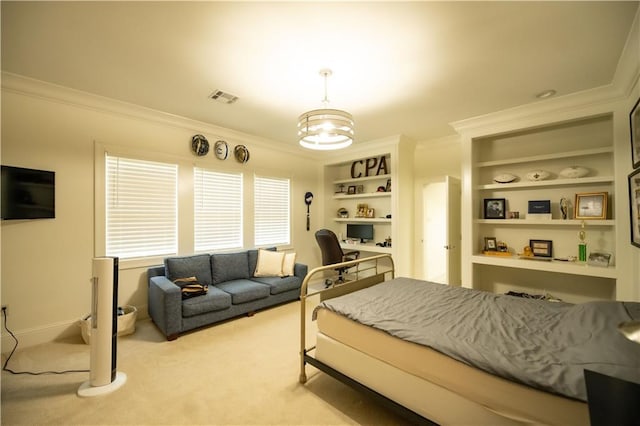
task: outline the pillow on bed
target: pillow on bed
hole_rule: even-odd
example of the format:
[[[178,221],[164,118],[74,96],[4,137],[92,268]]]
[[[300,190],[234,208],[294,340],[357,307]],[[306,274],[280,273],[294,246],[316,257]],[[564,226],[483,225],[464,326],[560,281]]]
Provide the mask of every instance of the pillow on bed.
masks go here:
[[[284,257],[281,276],[293,276],[294,274],[294,269],[296,258],[296,253],[287,253]]]
[[[258,252],[258,256],[256,269],[253,275],[257,277],[282,276],[282,272],[285,255],[285,252],[277,252],[261,249]]]

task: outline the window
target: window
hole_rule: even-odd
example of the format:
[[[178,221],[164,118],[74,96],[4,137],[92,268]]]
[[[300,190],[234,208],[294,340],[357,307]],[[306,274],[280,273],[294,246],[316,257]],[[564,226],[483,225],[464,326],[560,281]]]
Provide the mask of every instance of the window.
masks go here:
[[[118,157],[106,155],[106,255],[128,258],[173,254],[177,253],[177,165]]]
[[[290,245],[290,179],[257,177],[256,175],[254,182],[254,224],[255,228],[254,237],[256,246],[273,245]]]
[[[194,245],[195,251],[204,251],[222,249],[241,248],[243,244],[242,223],[243,218],[242,211],[242,173],[232,174],[215,172],[200,168],[194,168]]]

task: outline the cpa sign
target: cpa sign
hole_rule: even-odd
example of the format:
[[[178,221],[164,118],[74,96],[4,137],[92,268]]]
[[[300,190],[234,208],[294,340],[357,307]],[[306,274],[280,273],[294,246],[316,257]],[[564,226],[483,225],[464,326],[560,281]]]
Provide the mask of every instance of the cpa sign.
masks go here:
[[[351,178],[358,178],[372,176],[376,176],[382,174],[388,174],[387,164],[385,155],[380,157],[369,158],[365,160],[358,160],[353,162],[351,166]],[[372,172],[375,170],[375,173]]]

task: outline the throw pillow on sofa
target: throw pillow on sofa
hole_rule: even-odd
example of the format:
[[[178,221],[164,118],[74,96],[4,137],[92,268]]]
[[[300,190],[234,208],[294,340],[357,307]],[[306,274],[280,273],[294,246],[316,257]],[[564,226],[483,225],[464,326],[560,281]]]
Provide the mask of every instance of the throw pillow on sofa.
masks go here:
[[[277,252],[261,249],[258,252],[258,257],[256,269],[253,276],[259,277],[278,276],[282,276],[282,269],[285,252]]]
[[[283,252],[270,251],[270,250],[259,249],[256,269],[254,273],[254,277],[271,277],[275,276],[282,277],[294,275],[294,269],[296,257],[295,253],[286,254]]]
[[[282,272],[281,276],[293,276],[294,274],[294,270],[296,258],[296,253],[287,253],[284,257],[283,263]]]

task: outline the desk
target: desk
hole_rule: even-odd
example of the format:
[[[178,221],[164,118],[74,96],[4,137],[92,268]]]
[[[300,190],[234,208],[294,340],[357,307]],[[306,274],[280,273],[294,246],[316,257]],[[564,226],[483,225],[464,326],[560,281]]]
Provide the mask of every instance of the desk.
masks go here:
[[[362,252],[385,253],[392,254],[392,247],[381,247],[374,244],[376,243],[364,243],[366,244],[356,243],[357,244],[341,242],[340,245],[341,248],[346,251],[358,250]]]

